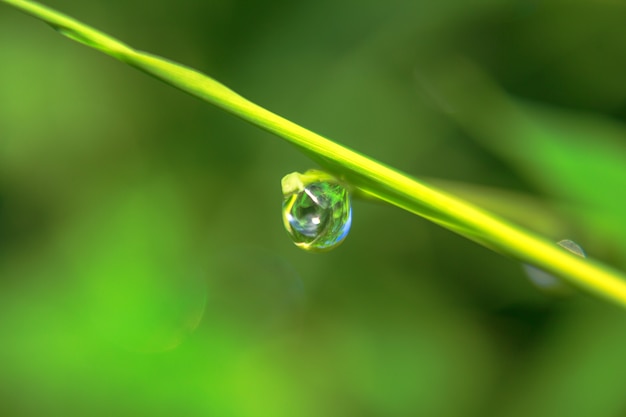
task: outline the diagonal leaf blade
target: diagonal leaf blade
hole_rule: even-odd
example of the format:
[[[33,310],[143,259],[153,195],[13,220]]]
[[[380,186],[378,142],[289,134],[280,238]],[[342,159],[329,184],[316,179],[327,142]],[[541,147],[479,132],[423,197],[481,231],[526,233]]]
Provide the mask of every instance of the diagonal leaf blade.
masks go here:
[[[493,250],[512,257],[522,262],[532,264],[593,293],[626,307],[626,277],[620,272],[592,260],[580,258],[562,250],[552,242],[505,221],[464,201],[423,183],[407,175],[302,127],[249,101],[210,77],[190,68],[147,53],[135,50],[122,42],[54,10],[34,2],[22,0],[0,0],[51,25],[60,33],[76,41],[106,53],[159,79],[179,89],[225,110],[288,141],[337,176],[348,182],[360,193],[389,203],[423,217]]]

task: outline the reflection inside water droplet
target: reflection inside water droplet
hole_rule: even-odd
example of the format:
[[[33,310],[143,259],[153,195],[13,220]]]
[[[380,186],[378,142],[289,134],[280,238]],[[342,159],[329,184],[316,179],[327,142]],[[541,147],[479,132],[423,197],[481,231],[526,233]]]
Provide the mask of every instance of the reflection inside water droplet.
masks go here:
[[[560,279],[555,276],[533,266],[524,264],[523,267],[531,282],[540,289],[552,292],[565,292],[571,288],[568,285]],[[557,242],[557,245],[574,254],[583,258],[586,258],[586,254],[582,247],[573,241],[568,239],[565,239]]]
[[[303,249],[311,251],[326,251],[332,249],[341,243],[348,234],[351,224],[351,207],[349,194],[345,187],[336,181],[329,180],[315,181],[307,184],[306,178],[311,171],[304,175],[291,174],[283,179],[283,189],[285,196],[283,203],[283,221],[286,229],[297,246]],[[290,178],[295,180],[296,186],[288,182]]]

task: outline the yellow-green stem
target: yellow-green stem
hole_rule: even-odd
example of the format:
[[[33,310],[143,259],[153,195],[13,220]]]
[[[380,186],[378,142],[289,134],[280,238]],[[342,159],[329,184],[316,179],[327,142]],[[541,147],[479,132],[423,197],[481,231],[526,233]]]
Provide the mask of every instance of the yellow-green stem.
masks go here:
[[[521,262],[532,264],[589,291],[626,307],[626,278],[618,271],[589,259],[582,259],[560,248],[551,240],[539,237],[461,200],[436,189],[359,153],[340,145],[267,110],[249,101],[213,79],[197,71],[150,54],[138,51],[115,39],[51,9],[33,2],[21,0],[0,0],[52,25],[61,33],[77,41],[99,50],[131,65],[179,89],[217,106],[285,139],[306,153],[336,176],[349,183],[360,192],[387,202],[421,216],[494,250],[513,257]]]

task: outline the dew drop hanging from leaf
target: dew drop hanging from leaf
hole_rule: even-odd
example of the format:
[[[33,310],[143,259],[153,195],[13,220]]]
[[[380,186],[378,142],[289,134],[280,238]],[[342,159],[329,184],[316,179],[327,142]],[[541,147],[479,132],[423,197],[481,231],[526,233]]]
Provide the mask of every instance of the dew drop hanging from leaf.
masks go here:
[[[304,250],[320,252],[331,250],[340,244],[346,237],[350,229],[352,212],[348,190],[335,178],[324,172],[316,170],[310,170],[302,174],[296,172],[286,175],[282,180],[282,189],[284,198],[282,210],[284,226],[296,245]]]

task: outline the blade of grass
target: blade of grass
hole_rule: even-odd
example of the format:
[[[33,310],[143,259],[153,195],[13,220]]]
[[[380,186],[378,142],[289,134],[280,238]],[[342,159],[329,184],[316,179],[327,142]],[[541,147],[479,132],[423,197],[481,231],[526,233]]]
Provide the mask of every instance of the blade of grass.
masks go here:
[[[49,24],[65,36],[110,55],[196,97],[215,105],[245,120],[285,139],[337,176],[351,184],[358,192],[392,204],[423,217],[493,250],[510,256],[522,262],[532,264],[593,293],[626,307],[626,278],[622,273],[592,260],[580,258],[560,249],[554,242],[540,237],[507,222],[460,199],[444,193],[396,170],[306,129],[249,101],[213,79],[193,69],[147,53],[135,50],[122,42],[58,12],[34,2],[22,0],[0,0]]]

